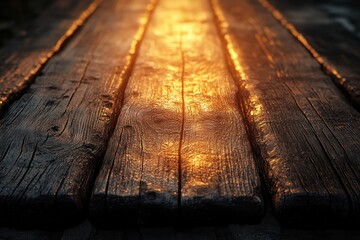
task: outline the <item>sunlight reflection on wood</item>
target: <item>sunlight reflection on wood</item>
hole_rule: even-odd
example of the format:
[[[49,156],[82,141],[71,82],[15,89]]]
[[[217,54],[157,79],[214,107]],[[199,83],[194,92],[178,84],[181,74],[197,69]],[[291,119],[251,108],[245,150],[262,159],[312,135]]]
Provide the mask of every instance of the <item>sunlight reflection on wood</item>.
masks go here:
[[[107,208],[112,210],[108,215],[126,214],[136,221],[145,222],[154,220],[148,216],[161,216],[161,221],[172,220],[178,211],[191,222],[201,218],[215,220],[220,216],[250,221],[261,216],[263,206],[260,191],[260,183],[255,166],[251,148],[237,104],[237,89],[228,71],[208,0],[192,1],[159,1],[140,49],[139,54],[127,87],[123,106],[114,135],[105,158],[104,174],[110,170],[109,176],[101,173],[98,182],[108,183],[106,202]],[[95,192],[95,196],[101,196],[101,192]]]

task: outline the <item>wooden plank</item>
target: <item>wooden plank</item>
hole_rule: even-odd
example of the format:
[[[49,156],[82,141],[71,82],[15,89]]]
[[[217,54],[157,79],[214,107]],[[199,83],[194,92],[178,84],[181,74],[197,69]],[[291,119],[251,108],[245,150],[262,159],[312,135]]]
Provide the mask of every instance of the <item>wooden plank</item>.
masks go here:
[[[265,0],[263,0],[263,5],[267,7],[292,33],[306,47],[322,66],[325,72],[330,75],[350,99],[359,111],[360,107],[360,67],[360,42],[358,37],[355,33],[350,31],[338,22],[339,18],[333,16],[329,16],[322,8],[325,2],[303,1],[286,1],[288,2],[274,0],[270,1],[280,10],[281,14],[271,5]],[[357,10],[353,12],[354,16],[359,15]],[[349,7],[352,4],[348,3]]]
[[[262,166],[268,189],[271,193],[276,214],[281,221],[288,224],[338,224],[358,222],[360,211],[360,173],[360,114],[346,100],[329,78],[322,73],[317,62],[260,3],[248,0],[240,1],[231,0],[219,1],[213,0],[212,4],[234,76],[239,86],[244,114],[247,118],[249,131],[255,145],[263,160]]]
[[[105,151],[106,146],[118,114],[124,88],[150,13],[147,9],[148,0],[131,1],[105,1],[94,15],[74,39],[55,57],[51,59],[42,73],[31,86],[28,92],[12,105],[0,121],[0,207],[1,211],[0,220],[2,224],[22,226],[59,227],[76,223],[83,217],[88,198],[90,185],[94,181],[93,176]]]
[[[178,201],[178,155],[182,122],[182,79],[181,36],[181,30],[174,23],[182,16],[166,10],[166,1],[161,1],[155,11],[140,49],[138,58],[125,93],[124,103],[113,135],[109,143],[102,167],[96,181],[90,204],[90,214],[94,223],[109,226],[113,224],[118,227],[119,222],[128,223],[142,223],[153,224],[157,222],[170,223],[176,220]]]
[[[141,47],[138,59],[126,91],[124,103],[115,131],[106,154],[103,166],[97,179],[90,207],[93,222],[108,226],[112,223],[116,225],[121,221],[133,221],[150,224],[161,222],[169,223],[174,221],[180,209],[183,217],[192,222],[198,220],[214,220],[221,216],[221,221],[228,221],[233,217],[247,221],[258,218],[262,212],[259,181],[255,168],[250,145],[236,101],[236,88],[227,70],[224,57],[208,3],[204,1],[160,1]],[[205,44],[203,39],[210,39]]]
[[[52,56],[62,49],[64,45],[68,40],[83,24],[92,14],[101,2],[101,0],[87,0],[81,1],[61,0],[57,0],[36,20],[27,32],[25,36],[16,38],[5,45],[0,51],[0,84],[0,114],[4,113],[4,109],[20,96],[23,91],[30,85],[46,63]]]
[[[238,108],[237,97],[237,88],[227,68],[225,57],[208,1],[204,0],[193,1],[189,0],[178,3],[172,3],[174,10],[174,15],[183,12],[182,22],[175,23],[183,28],[182,39],[182,48],[184,65],[184,130],[181,148],[181,207],[182,217],[193,222],[197,220],[202,223],[206,220],[223,222],[240,221],[249,222],[260,219],[263,209],[263,203],[261,197],[260,182],[256,168],[252,150],[245,128],[244,121]]]

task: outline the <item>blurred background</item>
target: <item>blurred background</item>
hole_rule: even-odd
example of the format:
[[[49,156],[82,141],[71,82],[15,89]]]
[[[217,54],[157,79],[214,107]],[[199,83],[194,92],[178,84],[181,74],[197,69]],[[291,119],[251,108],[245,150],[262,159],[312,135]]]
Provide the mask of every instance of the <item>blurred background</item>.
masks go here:
[[[281,11],[286,9],[288,13],[292,10],[297,16],[303,14],[305,19],[306,8],[312,7],[317,9],[328,15],[353,34],[360,39],[360,0],[270,0],[268,1]],[[0,0],[0,47],[9,39],[14,36],[20,35],[21,36],[26,35],[27,31],[26,30],[29,23],[39,15],[48,6],[55,0]],[[237,2],[242,0],[233,0]]]
[[[38,16],[53,0],[0,0],[0,46],[2,46],[6,40],[16,35],[22,35],[26,34],[26,29],[30,22]]]

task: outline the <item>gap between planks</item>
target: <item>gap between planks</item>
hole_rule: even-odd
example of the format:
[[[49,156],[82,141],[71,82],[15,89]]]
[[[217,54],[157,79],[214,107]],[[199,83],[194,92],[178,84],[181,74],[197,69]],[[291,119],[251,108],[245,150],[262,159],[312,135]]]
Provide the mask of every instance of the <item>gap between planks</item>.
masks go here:
[[[3,114],[5,110],[29,88],[37,76],[39,76],[46,63],[55,55],[59,52],[85,22],[95,11],[103,0],[95,0],[88,4],[89,0],[78,3],[69,10],[68,7],[75,4],[70,1],[57,1],[51,6],[45,12],[34,24],[35,31],[30,32],[30,37],[23,39],[16,38],[3,47],[0,53],[0,58],[4,61],[4,65],[0,69],[0,114]],[[69,11],[64,13],[64,17],[56,16],[58,10]],[[53,20],[56,24],[55,29],[53,25],[47,26],[48,22],[52,22]],[[73,20],[74,16],[71,15],[81,15]],[[40,30],[45,32],[39,34]],[[85,5],[88,5],[84,11]],[[39,47],[39,43],[43,44]]]
[[[105,151],[108,140],[119,110],[123,92],[141,40],[152,12],[154,1],[142,0],[128,2],[115,0],[104,2],[89,21],[75,37],[58,55],[50,59],[43,72],[20,99],[14,103],[0,121],[1,134],[0,159],[0,206],[2,213],[0,220],[3,224],[28,227],[32,226],[41,227],[59,228],[77,223],[85,217],[88,197],[96,170]]]
[[[213,19],[208,1],[197,1],[190,4],[186,1],[178,2],[160,1],[141,46],[132,75],[126,89],[123,107],[104,159],[104,163],[98,176],[90,205],[91,220],[96,224],[113,225],[124,223],[172,223],[181,208],[182,219],[189,222],[218,221],[238,221],[251,222],[260,218],[263,210],[259,179],[241,115],[238,109],[236,88],[227,69],[219,37]],[[204,45],[204,39],[208,40]]]
[[[217,19],[218,26],[229,61],[231,72],[238,85],[242,95],[240,99],[247,122],[248,129],[256,150],[261,156],[260,166],[266,182],[267,189],[271,194],[276,214],[282,223],[298,226],[314,224],[319,225],[334,225],[339,226],[347,224],[354,226],[358,223],[359,207],[359,153],[360,117],[358,112],[348,103],[343,95],[318,67],[318,64],[292,36],[260,3],[245,0],[240,2],[229,0],[220,1],[212,0],[212,7]]]
[[[351,59],[351,55],[347,52],[341,52],[344,50],[340,50],[340,55],[335,57],[327,56],[322,56],[313,46],[307,39],[303,34],[298,31],[294,24],[290,23],[279,10],[278,10],[267,0],[259,0],[260,3],[273,15],[275,19],[291,33],[293,37],[299,41],[305,48],[316,60],[320,65],[322,70],[326,75],[330,76],[336,85],[342,90],[349,100],[359,112],[360,108],[360,77],[356,70],[351,69],[350,67],[344,66],[339,62],[337,62],[343,53],[348,59],[350,55],[350,60],[355,61],[356,58]],[[341,49],[331,49],[327,51],[333,51]],[[332,34],[336,35],[336,32],[332,32]],[[338,71],[339,68],[342,71]]]

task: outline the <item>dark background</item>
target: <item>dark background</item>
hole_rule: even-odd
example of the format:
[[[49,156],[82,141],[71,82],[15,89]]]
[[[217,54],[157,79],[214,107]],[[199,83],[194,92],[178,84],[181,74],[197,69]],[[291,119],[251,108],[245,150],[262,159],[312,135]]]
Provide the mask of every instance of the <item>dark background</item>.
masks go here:
[[[28,24],[42,12],[53,0],[0,0],[0,46],[2,46],[6,40],[14,36],[26,34],[25,28],[26,29]]]

